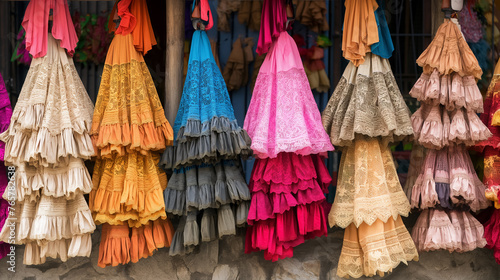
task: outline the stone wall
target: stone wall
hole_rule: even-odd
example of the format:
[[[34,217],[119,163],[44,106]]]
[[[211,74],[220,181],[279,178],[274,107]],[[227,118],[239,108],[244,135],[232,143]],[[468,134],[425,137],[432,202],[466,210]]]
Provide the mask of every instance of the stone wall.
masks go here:
[[[5,259],[0,260],[0,279],[38,280],[47,279],[59,279],[63,280],[82,279],[135,279],[139,280],[158,279],[192,279],[201,280],[250,279],[254,280],[269,279],[275,280],[284,279],[339,279],[336,275],[336,267],[342,246],[343,230],[337,229],[331,229],[328,237],[310,240],[295,249],[294,258],[282,260],[275,262],[265,261],[262,253],[244,254],[244,233],[241,229],[237,236],[228,237],[218,241],[202,244],[196,252],[190,255],[182,257],[169,257],[167,249],[158,250],[151,258],[141,260],[136,264],[130,264],[118,267],[98,268],[97,263],[100,232],[96,231],[93,236],[94,247],[91,258],[77,258],[71,259],[64,263],[52,260],[43,265],[37,266],[22,266],[23,247],[19,246],[16,251],[17,265],[15,273],[8,271],[8,266]],[[402,264],[384,279],[398,279],[417,280],[446,279],[489,280],[500,279],[500,266],[495,263],[492,251],[485,249],[462,254],[442,252],[421,253],[419,262],[410,262],[408,266]]]

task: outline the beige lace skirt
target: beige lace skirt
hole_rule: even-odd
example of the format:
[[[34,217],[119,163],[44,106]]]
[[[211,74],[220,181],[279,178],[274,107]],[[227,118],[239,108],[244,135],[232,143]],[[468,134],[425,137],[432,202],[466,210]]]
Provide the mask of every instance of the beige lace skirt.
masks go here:
[[[47,55],[33,60],[16,106],[8,129],[0,135],[0,140],[6,142],[5,161],[7,165],[16,167],[16,172],[11,181],[15,186],[15,204],[12,211],[16,216],[10,216],[6,224],[0,233],[0,240],[14,244],[25,244],[24,263],[28,265],[43,264],[48,257],[66,261],[69,257],[82,256],[89,257],[92,248],[91,235],[95,228],[95,224],[88,206],[83,196],[92,190],[92,182],[84,161],[94,154],[93,146],[89,135],[93,111],[93,105],[81,81],[71,58],[53,37],[48,33],[48,48]]]
[[[358,136],[352,145],[344,149],[340,164],[337,191],[329,216],[329,225],[345,228],[352,223],[358,228],[363,222],[370,226],[378,219],[385,223],[391,218],[396,219],[399,215],[407,216],[410,210],[410,205],[399,181],[390,149],[379,140],[362,136]]]
[[[84,256],[89,257],[92,248],[91,233],[95,230],[95,226],[91,213],[82,194],[78,194],[73,200],[68,200],[64,197],[56,198],[43,195],[36,201],[31,202],[27,201],[16,203],[13,210],[14,216],[9,216],[5,225],[16,225],[14,226],[5,226],[0,233],[0,241],[13,243],[19,245],[26,244],[25,252],[24,263],[28,265],[32,265],[44,263],[47,257],[58,258],[65,262],[69,257]],[[15,231],[13,240],[12,235]]]
[[[385,224],[380,220],[376,220],[372,225],[362,224],[357,228],[352,224],[347,227],[345,231],[343,245],[337,269],[337,275],[341,277],[349,277],[358,278],[362,276],[372,277],[376,275],[383,276],[385,273],[390,272],[401,263],[407,264],[408,261],[418,261],[419,256],[414,243],[409,233],[403,223],[400,216],[395,219],[389,219]]]
[[[369,53],[364,63],[356,68],[351,62],[347,67],[328,104],[322,114],[323,125],[334,145],[339,146],[346,146],[351,145],[356,135],[363,135],[380,138],[386,143],[399,141],[413,135],[413,131],[410,118],[410,112],[403,99],[394,77],[388,60],[373,54]]]
[[[11,124],[7,130],[0,135],[0,140],[6,143],[5,154],[5,162],[9,165],[18,165],[25,162],[35,166],[50,166],[67,165],[67,160],[70,156],[75,158],[90,159],[94,152],[89,134],[93,111],[93,104],[86,91],[78,75],[72,59],[51,35],[48,33],[48,48],[47,55],[41,58],[33,59],[11,119]]]

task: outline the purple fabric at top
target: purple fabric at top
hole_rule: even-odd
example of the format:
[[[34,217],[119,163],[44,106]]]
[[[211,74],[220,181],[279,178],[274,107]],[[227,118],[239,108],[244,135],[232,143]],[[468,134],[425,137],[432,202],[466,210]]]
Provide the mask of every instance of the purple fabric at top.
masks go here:
[[[280,33],[286,30],[287,15],[286,12],[286,0],[264,0],[262,12],[260,30],[258,44],[256,52],[261,55],[267,53],[273,41],[278,37]]]
[[[7,172],[6,168],[3,163],[5,148],[5,143],[0,141],[0,230],[3,226],[7,217],[8,205],[7,201],[1,198],[6,188],[8,183]],[[0,73],[0,133],[4,132],[8,128],[12,114],[11,104],[9,98],[3,79],[2,75]],[[3,258],[9,251],[10,245],[0,242],[0,258]]]
[[[4,132],[8,128],[12,114],[12,110],[9,98],[2,75],[0,73],[0,133]],[[4,157],[5,147],[5,143],[4,143],[0,141],[0,160],[2,160],[3,162]]]
[[[4,165],[3,161],[0,161],[0,230],[4,225],[7,218],[8,212],[8,202],[5,200],[1,198],[6,188],[8,183],[7,172],[6,168]],[[6,255],[9,251],[9,249],[10,245],[2,242],[0,240],[0,259],[6,256]]]

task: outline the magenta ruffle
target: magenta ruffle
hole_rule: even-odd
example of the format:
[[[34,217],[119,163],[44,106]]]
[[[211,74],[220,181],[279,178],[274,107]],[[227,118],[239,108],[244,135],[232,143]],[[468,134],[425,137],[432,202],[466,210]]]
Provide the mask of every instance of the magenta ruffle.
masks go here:
[[[484,225],[484,236],[487,242],[486,247],[490,249],[494,250],[494,256],[497,263],[500,264],[500,209],[495,209],[492,214],[490,218]]]
[[[274,261],[293,256],[293,247],[303,243],[307,239],[327,235],[326,213],[323,207],[325,199],[324,193],[331,182],[331,178],[320,156],[315,155],[303,156],[292,153],[280,153],[277,158],[269,159],[256,159],[249,187],[252,193],[252,199],[248,218],[248,222],[250,226],[247,230],[246,241],[246,253],[264,250],[265,259]]]

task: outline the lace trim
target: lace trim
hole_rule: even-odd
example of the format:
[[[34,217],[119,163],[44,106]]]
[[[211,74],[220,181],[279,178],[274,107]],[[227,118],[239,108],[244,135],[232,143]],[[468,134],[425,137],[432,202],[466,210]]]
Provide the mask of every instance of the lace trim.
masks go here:
[[[181,128],[187,124],[188,120],[197,120],[203,123],[210,120],[215,117],[224,117],[230,120],[235,120],[233,108],[225,82],[219,69],[213,59],[208,59],[203,61],[193,60],[189,65],[182,96],[174,126],[174,130],[177,134]]]
[[[360,137],[350,146],[343,153],[340,164],[337,191],[332,209],[329,216],[329,220],[330,226],[337,225],[344,228],[354,222],[357,227],[363,222],[371,225],[375,220],[379,219],[385,222],[391,217],[395,219],[398,215],[407,216],[410,210],[410,205],[406,196],[399,182],[391,152],[388,147],[384,145],[378,140],[370,138]]]
[[[103,150],[109,146],[126,146],[139,147],[145,150],[162,150],[173,141],[173,132],[165,117],[163,108],[150,73],[145,63],[133,60],[129,63],[117,65],[105,65],[102,77],[93,117],[91,133],[97,147]]]
[[[373,228],[365,226],[357,229],[352,225],[346,229],[341,253],[337,270],[337,275],[341,277],[349,277],[358,278],[362,276],[372,277],[378,275],[382,277],[385,273],[390,272],[401,263],[407,264],[408,261],[418,261],[418,254],[414,243],[410,235],[402,223],[401,218],[397,217],[396,228],[391,221],[392,227],[383,224],[383,232],[372,233],[381,227]],[[356,240],[348,240],[353,233],[357,236]],[[380,220],[377,224],[379,226]]]
[[[165,170],[179,168],[186,166],[214,163],[218,162],[222,159],[235,159],[241,155],[244,159],[253,153],[250,147],[251,140],[245,130],[241,129],[238,125],[236,120],[230,120],[224,117],[215,117],[210,120],[203,123],[195,120],[188,120],[187,124],[178,131],[175,146],[167,148],[162,157],[160,164]]]
[[[321,124],[321,116],[311,91],[307,77],[303,69],[291,68],[293,69],[272,74],[259,73],[253,93],[252,100],[245,119],[244,127],[252,140],[252,149],[259,158],[269,157],[273,158],[282,152],[290,152],[302,154],[318,154],[333,150],[331,143]]]
[[[369,77],[359,74],[356,77],[355,84],[350,84],[345,77],[345,73],[335,90],[327,106],[322,114],[322,119],[323,125],[334,145],[345,146],[351,145],[357,134],[369,136],[373,138],[378,137],[386,143],[396,142],[413,135],[413,131],[410,119],[410,113],[402,97],[395,80],[392,72],[383,73],[375,72]]]

